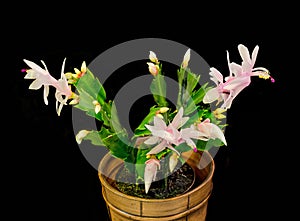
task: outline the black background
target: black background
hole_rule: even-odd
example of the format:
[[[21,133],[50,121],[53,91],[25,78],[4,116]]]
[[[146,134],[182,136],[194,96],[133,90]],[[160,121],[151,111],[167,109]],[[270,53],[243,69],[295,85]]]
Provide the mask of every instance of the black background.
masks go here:
[[[16,24],[11,24],[4,43],[11,48],[2,54],[9,60],[3,65],[2,84],[9,87],[4,91],[3,118],[5,129],[2,148],[9,151],[1,156],[4,163],[3,170],[8,176],[5,182],[9,188],[4,188],[6,206],[10,207],[9,220],[19,217],[30,220],[83,220],[88,221],[107,220],[106,206],[101,195],[101,187],[96,170],[89,165],[76,144],[72,126],[71,111],[70,107],[64,107],[59,118],[55,111],[54,91],[50,91],[48,107],[43,102],[42,90],[36,91],[28,90],[31,80],[23,80],[24,74],[19,71],[27,65],[21,60],[25,58],[38,63],[44,59],[50,72],[59,77],[62,59],[68,57],[65,70],[71,70],[75,67],[80,67],[82,61],[90,62],[101,53],[114,46],[129,40],[152,37],[173,40],[185,45],[198,53],[211,65],[227,73],[226,49],[230,51],[232,61],[239,61],[237,46],[240,42],[247,46],[251,52],[256,44],[260,46],[255,67],[267,67],[277,82],[273,83],[253,77],[253,83],[240,94],[228,112],[226,135],[228,146],[220,149],[215,158],[216,167],[213,192],[209,201],[207,221],[224,220],[263,220],[290,216],[293,209],[288,198],[296,198],[296,193],[292,188],[295,184],[294,180],[298,174],[292,172],[298,163],[293,160],[298,142],[292,131],[298,131],[296,122],[299,114],[296,107],[297,101],[291,99],[291,92],[299,89],[291,85],[297,81],[298,63],[292,54],[297,51],[298,41],[293,29],[295,19],[290,15],[278,18],[278,13],[269,11],[266,17],[264,11],[256,9],[252,12],[227,11],[213,22],[214,13],[206,17],[198,18],[196,11],[191,18],[188,11],[180,13],[175,11],[173,17],[177,17],[178,22],[165,15],[165,21],[160,20],[160,10],[152,12],[147,9],[145,14],[136,12],[131,18],[114,13],[105,16],[98,13],[89,13],[88,9],[75,11],[52,10],[48,13],[32,11],[20,11]],[[61,13],[61,17],[54,21],[56,15]],[[187,15],[178,19],[181,13]],[[236,12],[236,16],[228,17]],[[50,17],[45,22],[44,17]]]

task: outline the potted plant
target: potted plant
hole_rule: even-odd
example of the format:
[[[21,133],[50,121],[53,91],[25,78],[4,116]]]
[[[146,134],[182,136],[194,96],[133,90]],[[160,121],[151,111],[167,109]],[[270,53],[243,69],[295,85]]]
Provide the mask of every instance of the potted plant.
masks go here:
[[[254,68],[259,46],[255,47],[251,55],[245,45],[239,44],[238,49],[242,59],[241,65],[230,61],[228,51],[227,56],[229,74],[226,78],[215,68],[210,68],[210,78],[214,84],[207,82],[203,86],[199,84],[200,75],[195,73],[189,68],[190,54],[189,48],[184,55],[182,62],[176,74],[178,85],[176,102],[171,104],[166,95],[167,89],[163,64],[153,51],[149,51],[149,60],[145,65],[153,78],[149,87],[153,97],[154,104],[135,129],[132,137],[120,122],[116,105],[114,101],[107,98],[106,90],[101,82],[89,69],[84,61],[80,69],[74,68],[74,72],[64,72],[65,60],[63,61],[60,80],[52,77],[43,61],[44,68],[31,61],[24,59],[29,68],[22,70],[27,73],[24,78],[34,80],[28,88],[35,90],[44,87],[44,103],[48,104],[47,98],[50,86],[55,87],[56,111],[59,116],[64,105],[71,105],[83,111],[98,122],[97,130],[87,130],[83,127],[76,135],[76,143],[89,142],[97,146],[106,147],[109,152],[99,163],[99,176],[102,186],[102,193],[112,220],[205,220],[208,200],[213,187],[212,180],[215,165],[213,158],[209,151],[213,147],[220,147],[227,144],[224,132],[226,125],[223,121],[225,114],[238,94],[251,83],[251,77],[255,76],[275,82],[267,69],[262,67]]]

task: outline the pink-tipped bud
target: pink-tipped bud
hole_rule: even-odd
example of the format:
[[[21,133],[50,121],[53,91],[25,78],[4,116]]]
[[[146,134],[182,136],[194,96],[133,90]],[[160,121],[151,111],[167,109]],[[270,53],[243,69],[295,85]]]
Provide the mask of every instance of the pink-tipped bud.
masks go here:
[[[156,76],[159,72],[159,66],[154,64],[150,62],[147,62],[149,71],[153,76]]]

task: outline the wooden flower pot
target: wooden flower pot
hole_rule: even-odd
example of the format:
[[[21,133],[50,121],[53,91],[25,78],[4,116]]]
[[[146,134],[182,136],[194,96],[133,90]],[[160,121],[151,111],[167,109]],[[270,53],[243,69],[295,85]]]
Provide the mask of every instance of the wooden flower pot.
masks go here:
[[[213,159],[209,153],[210,152],[203,152],[201,156],[190,154],[192,155],[185,155],[188,156],[187,163],[195,169],[196,174],[199,184],[185,193],[175,197],[164,199],[146,199],[127,195],[121,192],[112,186],[113,179],[124,162],[113,157],[109,154],[106,154],[99,164],[99,176],[102,187],[102,193],[108,209],[110,219],[113,221],[130,221],[135,220],[146,221],[151,220],[168,221],[172,220],[181,221],[205,221],[207,210],[208,201],[213,187],[212,179],[215,167]],[[199,162],[206,166],[201,169],[198,168]],[[104,176],[105,173],[108,176]]]

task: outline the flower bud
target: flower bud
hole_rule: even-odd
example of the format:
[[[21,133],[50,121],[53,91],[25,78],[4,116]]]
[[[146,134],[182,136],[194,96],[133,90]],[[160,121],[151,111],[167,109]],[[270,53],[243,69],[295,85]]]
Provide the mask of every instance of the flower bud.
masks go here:
[[[80,144],[81,143],[83,138],[86,136],[87,136],[88,132],[89,133],[91,132],[87,130],[82,130],[78,132],[75,138],[76,138],[77,143]]]
[[[151,61],[157,64],[159,63],[156,55],[153,51],[150,51],[149,58]]]
[[[177,153],[173,152],[169,160],[169,166],[170,172],[173,172],[178,162],[178,157]]]
[[[218,119],[223,119],[227,117],[223,114],[221,114],[227,110],[223,108],[217,108],[217,109],[213,111],[214,116]]]
[[[187,68],[190,58],[190,49],[188,49],[185,54],[183,59],[182,66],[183,68]]]
[[[66,73],[65,74],[65,75],[67,79],[71,79],[73,74],[74,73],[68,72]]]
[[[167,107],[163,107],[161,108],[160,108],[159,112],[161,113],[165,113],[170,109]]]
[[[150,62],[147,62],[149,71],[153,76],[156,76],[159,72],[159,66],[154,64]]]
[[[76,78],[80,78],[85,74],[87,70],[85,61],[84,60],[81,66],[81,70],[79,70],[76,68],[74,68],[74,70],[76,74]]]
[[[94,106],[95,104],[95,111],[96,115],[101,109],[101,106],[98,101],[94,100],[93,103]]]

